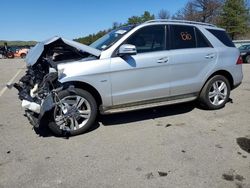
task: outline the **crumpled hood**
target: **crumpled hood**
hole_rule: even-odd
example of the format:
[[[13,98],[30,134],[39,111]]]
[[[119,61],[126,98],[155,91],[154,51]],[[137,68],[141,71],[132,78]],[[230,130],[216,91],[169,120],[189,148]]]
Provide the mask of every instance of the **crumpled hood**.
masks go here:
[[[80,51],[86,52],[97,57],[98,57],[101,55],[101,51],[86,45],[70,40],[59,37],[53,37],[53,38],[46,40],[42,42],[40,42],[34,47],[30,50],[26,57],[26,62],[28,66],[33,66],[37,61],[40,57],[44,50],[44,47],[59,40],[61,40],[66,44],[70,46],[75,48]]]

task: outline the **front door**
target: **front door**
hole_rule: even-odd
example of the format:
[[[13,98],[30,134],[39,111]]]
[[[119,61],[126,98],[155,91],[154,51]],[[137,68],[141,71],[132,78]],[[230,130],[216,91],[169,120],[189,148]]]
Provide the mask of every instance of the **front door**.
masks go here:
[[[137,50],[137,54],[132,56],[116,57],[111,58],[111,71],[112,93],[113,105],[119,105],[123,104],[139,102],[154,99],[166,97],[170,96],[169,69],[169,64],[171,61],[170,52],[166,48],[166,25],[156,25],[154,26],[147,26],[140,29],[130,36],[123,44],[131,44],[136,46]]]

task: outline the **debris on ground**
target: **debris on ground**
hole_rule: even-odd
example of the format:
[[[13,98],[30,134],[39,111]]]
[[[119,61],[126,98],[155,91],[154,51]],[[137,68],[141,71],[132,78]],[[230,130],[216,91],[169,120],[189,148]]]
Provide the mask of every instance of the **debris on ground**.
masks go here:
[[[138,167],[137,166],[136,171],[140,172],[138,171],[142,171],[142,168]]]
[[[154,177],[153,173],[151,172],[146,174],[146,179],[153,179]]]
[[[172,126],[172,124],[167,124],[165,127],[167,128],[168,127]]]
[[[241,183],[237,182],[235,183],[236,187],[237,188],[243,188],[243,185]]]
[[[220,144],[216,144],[215,147],[222,149],[223,148]]]
[[[167,176],[169,174],[166,172],[158,171],[159,176],[162,177]]]
[[[242,176],[238,174],[236,176],[235,174],[235,179],[239,181],[243,181],[245,178]]]
[[[234,181],[234,175],[232,174],[228,174],[224,173],[222,176],[222,178],[228,181]]]
[[[234,174],[235,170],[231,169],[228,171],[228,172],[223,174],[222,177],[224,179],[228,181],[234,181]]]
[[[231,169],[229,172],[223,174],[222,177],[224,179],[228,181],[232,181],[236,180],[240,182],[241,182],[246,179],[241,175],[237,174],[235,174],[235,171]]]
[[[173,126],[180,126],[187,125],[185,123],[181,123],[173,124],[169,123],[165,125],[165,129],[166,128]],[[155,125],[158,126],[163,126],[163,124],[159,122]]]
[[[249,153],[250,153],[250,139],[245,137],[239,137],[241,138],[237,138],[237,144],[239,145],[241,149]]]

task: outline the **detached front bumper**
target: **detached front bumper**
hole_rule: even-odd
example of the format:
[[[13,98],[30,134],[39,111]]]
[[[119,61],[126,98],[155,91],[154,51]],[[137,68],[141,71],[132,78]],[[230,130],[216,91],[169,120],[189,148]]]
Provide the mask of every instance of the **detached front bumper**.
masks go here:
[[[50,94],[42,101],[41,105],[37,103],[28,101],[26,100],[22,100],[22,106],[25,110],[26,116],[29,120],[30,122],[33,126],[38,128],[40,124],[40,122],[45,113],[53,109],[55,105],[52,94]]]

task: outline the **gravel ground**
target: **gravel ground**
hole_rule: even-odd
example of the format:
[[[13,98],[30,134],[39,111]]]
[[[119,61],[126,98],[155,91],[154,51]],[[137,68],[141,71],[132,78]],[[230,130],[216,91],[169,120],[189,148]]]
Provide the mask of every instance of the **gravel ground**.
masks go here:
[[[207,111],[199,109],[194,102],[107,116],[100,116],[93,130],[86,134],[69,138],[58,138],[45,131],[39,135],[32,129],[24,115],[15,90],[6,90],[0,98],[0,188],[9,188],[22,187],[26,188],[47,187],[63,187],[67,188],[84,187],[88,188],[133,187],[137,188],[154,187],[161,188],[165,187],[192,188],[250,188],[250,157],[249,153],[250,125],[250,65],[244,65],[244,80],[241,86],[232,92],[231,97],[234,103],[229,103],[222,110],[214,111]],[[15,81],[24,73],[24,62],[18,58],[17,60],[0,60],[0,93],[4,88],[4,84],[16,76]],[[20,74],[16,75],[19,70]]]

